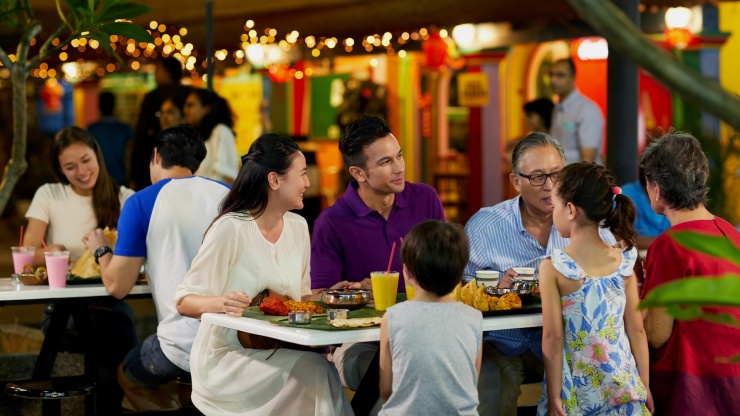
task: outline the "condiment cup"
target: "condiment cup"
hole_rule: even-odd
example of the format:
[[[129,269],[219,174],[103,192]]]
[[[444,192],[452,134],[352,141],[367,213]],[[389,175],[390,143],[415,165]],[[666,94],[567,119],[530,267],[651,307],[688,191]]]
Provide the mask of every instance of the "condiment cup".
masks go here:
[[[309,324],[311,321],[311,316],[312,316],[311,312],[305,311],[298,311],[296,312],[289,312],[288,315],[289,323],[299,325]]]
[[[347,319],[349,310],[347,309],[328,309],[326,310],[327,320],[331,322],[335,319]]]

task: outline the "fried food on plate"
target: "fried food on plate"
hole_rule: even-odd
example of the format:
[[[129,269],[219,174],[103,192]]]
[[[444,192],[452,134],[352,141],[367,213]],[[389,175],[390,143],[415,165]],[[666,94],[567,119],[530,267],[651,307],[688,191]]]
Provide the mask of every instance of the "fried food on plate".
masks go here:
[[[313,314],[324,314],[324,309],[318,303],[314,302],[297,302],[291,299],[284,302],[285,306],[287,307],[289,312],[310,312]]]
[[[467,304],[472,306],[473,302],[473,298],[478,287],[476,280],[473,279],[466,284],[466,285],[462,287],[461,292],[461,299],[463,303]]]
[[[474,295],[472,306],[476,309],[481,310],[479,311],[485,312],[489,311],[488,297],[486,290],[486,285],[481,285],[476,291]]]
[[[365,318],[355,318],[339,319],[335,319],[331,321],[331,325],[335,327],[342,328],[360,328],[367,327],[376,326],[381,324],[382,318],[378,317],[369,317]]]
[[[499,301],[499,298],[495,296],[489,296],[488,299],[489,310],[492,311],[493,311],[497,310],[497,305]]]
[[[450,295],[451,296],[453,301],[459,302],[462,301],[461,294],[461,283],[458,283],[453,290]]]
[[[99,266],[95,261],[93,254],[86,250],[75,263],[70,272],[74,275],[83,278],[87,278],[100,276],[100,270]],[[107,226],[104,230],[104,234],[110,243],[110,247],[115,247],[117,239],[117,231],[111,231]]]

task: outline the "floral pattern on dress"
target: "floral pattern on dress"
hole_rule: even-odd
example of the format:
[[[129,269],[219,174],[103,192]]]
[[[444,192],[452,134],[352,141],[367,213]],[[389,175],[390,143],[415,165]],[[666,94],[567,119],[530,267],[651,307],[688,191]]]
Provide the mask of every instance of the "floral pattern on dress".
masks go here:
[[[554,250],[552,260],[554,267],[567,278],[584,281],[580,289],[572,294],[561,297],[564,335],[562,385],[561,396],[566,415],[649,415],[646,405],[647,391],[639,376],[624,325],[623,314],[626,306],[625,279],[631,275],[638,251],[634,248],[622,253],[622,260],[617,271],[608,276],[590,277],[562,250]],[[545,376],[542,397],[538,407],[538,415],[548,415],[547,384]]]

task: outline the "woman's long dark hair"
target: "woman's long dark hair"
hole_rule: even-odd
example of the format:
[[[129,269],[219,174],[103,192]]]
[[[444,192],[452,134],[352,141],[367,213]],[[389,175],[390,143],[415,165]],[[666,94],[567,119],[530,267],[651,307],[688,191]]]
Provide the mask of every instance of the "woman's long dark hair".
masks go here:
[[[556,193],[563,201],[572,203],[583,210],[587,218],[591,221],[598,224],[604,221],[603,228],[609,228],[618,240],[624,240],[629,250],[633,247],[637,234],[633,226],[636,214],[634,204],[627,196],[620,194],[615,195],[614,190],[616,181],[607,168],[597,164],[586,162],[580,162],[568,165],[560,171],[555,188]]]
[[[202,106],[209,106],[209,111],[200,122],[198,126],[193,126],[198,131],[205,141],[208,141],[215,126],[219,124],[223,124],[232,129],[234,124],[232,111],[227,101],[216,93],[205,89],[195,88],[190,93],[196,95]]]
[[[220,205],[219,215],[214,222],[224,215],[231,213],[245,214],[249,213],[255,219],[262,215],[267,207],[269,186],[268,181],[269,173],[274,172],[283,176],[291,166],[295,154],[299,151],[299,147],[292,139],[276,134],[265,134],[260,137],[252,144],[248,153],[242,157],[242,166],[229,192]]]
[[[70,183],[62,171],[59,158],[62,151],[74,143],[82,143],[94,151],[99,168],[98,177],[93,190],[93,206],[98,228],[103,228],[107,226],[113,228],[117,227],[121,206],[119,198],[120,187],[108,173],[100,147],[94,137],[86,131],[76,126],[71,126],[61,130],[56,134],[51,148],[50,157],[51,166],[61,183],[66,184]]]

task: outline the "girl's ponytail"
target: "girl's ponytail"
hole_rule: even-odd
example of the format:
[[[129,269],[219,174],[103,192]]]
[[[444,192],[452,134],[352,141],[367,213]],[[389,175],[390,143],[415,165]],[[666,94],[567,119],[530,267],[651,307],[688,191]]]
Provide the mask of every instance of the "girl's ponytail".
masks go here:
[[[607,216],[604,221],[604,225],[608,227],[617,240],[621,240],[625,242],[629,251],[634,246],[637,233],[633,226],[636,216],[636,211],[633,203],[628,197],[620,193],[614,196],[615,206]]]

